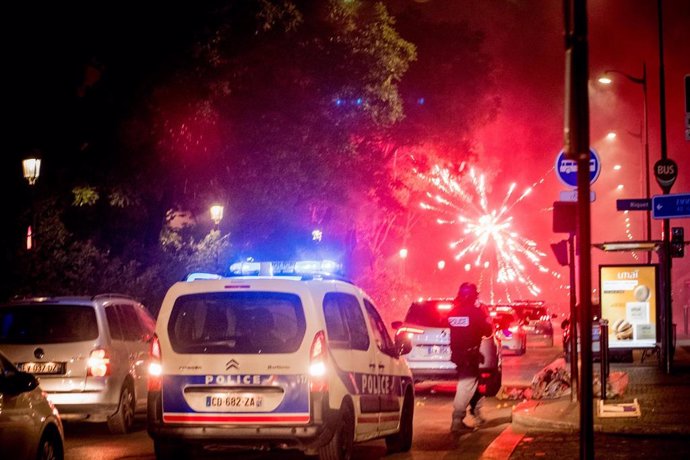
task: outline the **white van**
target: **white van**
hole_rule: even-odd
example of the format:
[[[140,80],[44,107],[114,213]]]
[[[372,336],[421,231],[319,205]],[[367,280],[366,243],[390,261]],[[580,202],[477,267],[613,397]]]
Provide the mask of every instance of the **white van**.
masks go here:
[[[390,451],[406,451],[411,448],[414,395],[411,373],[401,355],[410,349],[393,342],[371,299],[354,284],[331,277],[333,263],[300,262],[291,264],[259,263],[233,264],[232,271],[246,275],[227,278],[202,276],[173,285],[165,297],[160,310],[151,352],[153,361],[150,367],[148,411],[148,431],[153,440],[157,458],[180,458],[196,448],[298,449],[325,459],[351,459],[353,443],[383,437]],[[305,270],[327,274],[303,274]]]

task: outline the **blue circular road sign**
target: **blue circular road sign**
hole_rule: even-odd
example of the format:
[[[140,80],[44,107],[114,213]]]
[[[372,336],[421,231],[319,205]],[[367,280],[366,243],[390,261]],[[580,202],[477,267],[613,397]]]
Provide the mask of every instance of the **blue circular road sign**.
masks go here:
[[[561,151],[556,158],[555,168],[557,176],[561,182],[567,186],[573,187],[577,187],[577,161],[575,160],[567,159],[564,151]],[[601,171],[601,165],[600,158],[596,151],[592,148],[590,148],[590,155],[589,170],[590,184],[593,184],[597,179]]]

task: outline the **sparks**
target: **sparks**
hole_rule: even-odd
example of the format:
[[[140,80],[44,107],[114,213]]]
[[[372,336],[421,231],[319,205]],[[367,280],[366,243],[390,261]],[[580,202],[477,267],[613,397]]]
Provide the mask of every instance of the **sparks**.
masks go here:
[[[535,186],[542,183],[543,179],[526,189],[515,199],[516,182],[510,185],[499,207],[493,208],[489,205],[485,175],[476,173],[473,167],[465,177],[459,179],[447,169],[435,166],[428,175],[419,175],[433,186],[435,193],[426,192],[428,200],[421,203],[421,208],[437,214],[436,222],[440,225],[455,225],[459,227],[461,236],[449,245],[455,260],[463,264],[465,271],[479,269],[479,290],[489,293],[491,303],[525,297],[522,293],[525,287],[533,297],[538,297],[542,291],[527,272],[528,265],[536,268],[538,272],[550,274],[556,278],[560,278],[560,274],[547,268],[541,261],[547,255],[539,250],[536,242],[520,235],[513,227],[513,218],[510,211],[530,194]],[[500,287],[501,295],[496,292]]]

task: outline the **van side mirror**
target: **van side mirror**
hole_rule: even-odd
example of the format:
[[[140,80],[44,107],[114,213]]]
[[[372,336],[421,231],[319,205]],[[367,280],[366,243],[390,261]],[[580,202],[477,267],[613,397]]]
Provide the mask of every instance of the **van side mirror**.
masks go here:
[[[403,334],[396,334],[395,339],[395,346],[399,356],[402,356],[410,353],[412,349],[412,344],[410,340]]]
[[[402,327],[403,323],[402,321],[393,321],[391,324],[392,329],[396,331]]]

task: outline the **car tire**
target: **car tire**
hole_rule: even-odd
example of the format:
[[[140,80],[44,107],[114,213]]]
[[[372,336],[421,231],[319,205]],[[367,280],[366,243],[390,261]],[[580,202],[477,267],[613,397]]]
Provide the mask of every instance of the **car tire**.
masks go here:
[[[37,460],[63,460],[64,456],[63,446],[60,437],[55,433],[49,432],[44,434],[39,443],[38,450],[36,457]]]
[[[319,458],[322,460],[352,460],[354,441],[354,434],[355,430],[354,423],[354,411],[350,402],[346,401],[343,405],[340,411],[340,416],[334,434],[327,444],[319,449]]]
[[[414,400],[409,391],[405,397],[401,414],[399,430],[398,432],[392,435],[386,436],[385,440],[388,452],[389,453],[407,452],[412,448],[413,434]]]
[[[125,434],[131,432],[134,423],[135,403],[134,393],[130,384],[126,383],[121,390],[119,402],[117,411],[107,420],[108,429],[113,434]]]
[[[154,452],[157,460],[181,460],[189,458],[189,447],[179,442],[158,439],[154,439]]]
[[[526,341],[521,344],[521,348],[517,351],[517,354],[520,355],[520,356],[525,354],[526,352]]]

